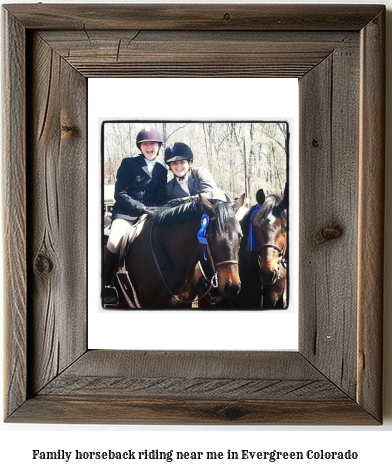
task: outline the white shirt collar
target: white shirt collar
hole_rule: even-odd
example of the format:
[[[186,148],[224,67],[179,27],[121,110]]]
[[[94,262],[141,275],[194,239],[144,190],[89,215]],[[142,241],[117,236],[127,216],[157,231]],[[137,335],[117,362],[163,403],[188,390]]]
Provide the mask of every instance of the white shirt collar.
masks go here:
[[[189,173],[187,173],[185,177],[181,178],[175,177],[178,183],[181,184],[186,184],[188,183]]]
[[[155,166],[156,162],[155,160],[151,161],[152,160],[146,160],[148,159],[144,158],[147,166],[150,168],[153,168]]]
[[[189,173],[187,173],[187,175],[182,179],[178,179],[180,178],[176,177],[176,181],[187,194],[190,195],[189,186],[188,188],[188,183]]]

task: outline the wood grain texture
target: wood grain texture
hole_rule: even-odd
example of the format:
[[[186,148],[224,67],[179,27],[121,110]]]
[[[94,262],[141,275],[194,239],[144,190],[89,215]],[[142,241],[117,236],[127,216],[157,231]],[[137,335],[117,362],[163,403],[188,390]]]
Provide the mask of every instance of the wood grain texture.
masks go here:
[[[95,29],[109,30],[117,29],[208,30],[226,30],[239,31],[243,30],[326,31],[356,31],[365,26],[380,10],[380,5],[311,5],[261,5],[203,5],[169,4],[163,5],[151,4],[133,6],[116,4],[80,4],[76,5],[68,4],[55,5],[41,4],[33,5],[25,4],[5,6],[11,13],[18,17],[25,27],[38,30],[51,28],[72,30]]]
[[[315,424],[377,424],[382,422],[381,391],[382,261],[382,224],[384,133],[385,6],[338,5],[202,5],[30,5],[5,6],[5,108],[5,267],[17,269],[6,277],[5,308],[7,321],[6,420],[11,422],[90,423]],[[87,322],[86,209],[86,119],[87,77],[219,77],[226,76],[268,77],[272,75],[300,77],[301,128],[300,135],[301,189],[301,279],[300,283],[301,329],[298,353],[86,351]],[[332,241],[327,227],[339,230]],[[141,66],[137,63],[142,54],[148,60]]]
[[[302,153],[300,157],[300,213],[302,217],[300,227],[300,342],[301,352],[326,375],[351,396],[355,399],[357,358],[356,345],[357,302],[355,297],[357,281],[358,207],[358,193],[357,188],[359,169],[358,156],[359,130],[357,118],[359,113],[359,51],[343,47],[338,48],[299,82],[300,88],[300,120],[302,124],[300,135]],[[341,234],[337,239],[325,240],[320,237],[327,228],[338,228]]]
[[[227,378],[262,378],[271,379],[275,377],[284,380],[324,380],[324,376],[316,369],[298,352],[220,351],[134,351],[90,350],[73,364],[67,371],[67,376],[79,376],[83,374],[87,376],[122,377],[167,377],[202,377],[214,379]]]
[[[234,400],[238,399],[259,400],[329,400],[346,400],[345,394],[328,381],[263,379],[243,379],[239,378],[231,379],[208,379],[204,377],[162,377],[153,379],[150,375],[144,378],[106,377],[99,376],[93,377],[85,376],[73,377],[64,375],[59,377],[39,394],[42,395],[85,396],[95,396],[98,390],[101,396],[124,397],[137,399],[142,397],[183,399],[197,397],[204,400],[218,398]]]
[[[383,342],[382,331],[383,293],[384,270],[383,265],[384,225],[384,160],[379,158],[385,156],[385,12],[383,11],[361,31],[361,73],[360,122],[361,126],[360,141],[359,213],[358,220],[358,231],[359,235],[358,256],[359,269],[358,278],[358,377],[357,398],[360,403],[380,419],[382,415],[382,346]]]
[[[246,76],[251,73],[253,77],[301,77],[342,43],[348,45],[357,41],[357,33],[339,32],[328,35],[309,32],[294,32],[284,35],[280,32],[165,31],[110,31],[84,30],[83,32],[45,31],[40,32],[40,36],[46,42],[77,70],[87,77],[132,77],[155,76],[162,77],[173,76],[189,77],[206,76]]]
[[[89,351],[48,386],[41,391],[39,395],[70,395],[79,396],[94,395],[97,388],[100,395],[136,398],[167,398],[186,399],[198,397],[202,399],[223,398],[237,400],[245,399],[252,400],[344,400],[347,396],[306,361],[300,353],[259,352],[181,351],[172,352],[154,351],[98,351]]]
[[[32,69],[30,88],[31,100],[30,129],[30,150],[28,166],[29,182],[29,201],[27,205],[29,234],[29,263],[28,272],[30,284],[29,304],[30,316],[29,341],[29,352],[34,363],[30,364],[29,383],[30,393],[34,394],[77,358],[87,350],[85,319],[87,287],[86,257],[87,249],[86,183],[87,179],[86,144],[86,79],[69,66],[64,60],[36,35],[32,35],[29,39],[32,46]]]
[[[9,421],[28,423],[77,423],[92,424],[101,423],[161,425],[166,424],[236,425],[348,425],[377,425],[359,405],[349,399],[338,401],[309,401],[233,400],[224,399],[204,400],[198,398],[189,400],[168,398],[169,399],[142,399],[100,396],[86,397],[60,396],[37,396],[24,404]]]
[[[24,401],[26,396],[27,370],[26,349],[27,342],[26,323],[27,306],[26,251],[27,240],[25,203],[26,199],[26,149],[25,56],[25,31],[21,24],[8,13],[4,11],[3,66],[3,108],[2,112],[3,130],[2,164],[3,174],[3,236],[4,262],[4,299],[6,364],[4,385],[5,389],[5,414],[8,415],[18,408]]]
[[[345,425],[378,424],[376,420],[316,369],[300,353],[263,352],[160,352],[94,350],[88,352],[45,387],[33,399],[29,400],[10,418],[10,422],[83,423],[191,424],[304,424],[317,425],[322,424]]]

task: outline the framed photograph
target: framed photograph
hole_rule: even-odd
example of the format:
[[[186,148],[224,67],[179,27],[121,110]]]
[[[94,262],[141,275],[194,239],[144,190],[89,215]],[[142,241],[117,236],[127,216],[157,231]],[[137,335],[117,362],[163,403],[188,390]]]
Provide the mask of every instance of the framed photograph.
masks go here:
[[[3,5],[4,26],[4,226],[6,286],[4,307],[6,320],[5,419],[10,422],[37,423],[206,424],[374,425],[382,423],[383,204],[385,113],[385,5],[147,5],[36,5]],[[92,239],[102,243],[102,227],[90,231],[87,146],[90,121],[87,111],[88,83],[93,78],[133,79],[202,78],[241,78],[252,81],[264,78],[294,78],[298,80],[299,121],[298,140],[298,272],[290,274],[290,281],[298,280],[298,351],[247,350],[198,350],[102,349],[89,346],[87,321],[90,281],[88,250]],[[150,111],[148,116],[133,118],[134,122],[145,122],[156,114]],[[223,122],[247,122],[227,114]],[[232,89],[232,97],[238,97],[242,90]],[[243,329],[240,316],[234,324]]]
[[[163,122],[106,121],[102,122],[101,147],[103,192],[102,207],[103,234],[102,305],[108,309],[273,309],[285,309],[288,305],[288,197],[288,193],[289,123],[284,121],[242,122],[201,121]],[[216,227],[214,221],[223,223]],[[278,90],[276,101],[281,98]]]

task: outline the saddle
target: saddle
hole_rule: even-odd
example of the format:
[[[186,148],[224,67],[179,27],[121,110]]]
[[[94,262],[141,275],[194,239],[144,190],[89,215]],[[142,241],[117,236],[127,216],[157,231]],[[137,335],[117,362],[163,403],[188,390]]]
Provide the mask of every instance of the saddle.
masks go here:
[[[117,280],[128,304],[132,308],[142,308],[138,300],[136,292],[132,283],[125,265],[126,257],[130,247],[140,233],[144,225],[147,215],[148,214],[143,214],[122,238],[119,254],[118,267],[116,274]]]

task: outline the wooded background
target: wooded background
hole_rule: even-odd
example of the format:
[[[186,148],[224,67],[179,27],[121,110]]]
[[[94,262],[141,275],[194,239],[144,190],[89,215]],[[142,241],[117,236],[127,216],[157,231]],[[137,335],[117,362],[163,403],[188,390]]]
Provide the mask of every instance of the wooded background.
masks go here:
[[[251,204],[255,202],[255,196],[258,189],[263,188],[266,194],[282,194],[287,178],[288,142],[288,127],[286,122],[141,122],[105,122],[103,125],[104,185],[114,185],[117,171],[123,158],[134,156],[140,153],[136,145],[136,135],[144,126],[153,126],[162,133],[164,142],[157,160],[163,163],[165,146],[180,140],[191,147],[194,157],[194,167],[203,166],[210,170],[218,186],[234,198],[245,192]],[[167,178],[171,180],[173,176],[170,171]]]

